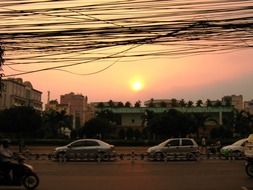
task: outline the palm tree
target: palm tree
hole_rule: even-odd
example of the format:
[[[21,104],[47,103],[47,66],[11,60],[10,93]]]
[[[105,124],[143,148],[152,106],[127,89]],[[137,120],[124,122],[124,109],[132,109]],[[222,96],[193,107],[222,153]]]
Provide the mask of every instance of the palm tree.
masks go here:
[[[128,100],[125,104],[125,107],[131,107],[131,104]]]
[[[197,108],[198,107],[201,107],[203,105],[203,101],[202,100],[198,100],[196,103]]]
[[[173,98],[172,100],[171,98],[171,106],[173,107],[177,107],[178,106],[178,102],[177,99]]]
[[[181,99],[179,103],[180,107],[185,107],[186,105],[185,100],[183,99]]]
[[[111,107],[111,108],[115,106],[113,101],[111,100],[109,100],[108,103],[109,107]]]
[[[120,107],[118,108],[123,107],[124,107],[124,104],[122,102],[118,102],[117,107]]]
[[[192,107],[193,105],[193,101],[188,101],[187,103],[187,107]]]
[[[207,107],[211,107],[212,105],[212,103],[210,99],[207,99],[206,101],[206,105]]]
[[[141,101],[139,100],[135,103],[134,107],[139,107],[137,108],[141,107]]]

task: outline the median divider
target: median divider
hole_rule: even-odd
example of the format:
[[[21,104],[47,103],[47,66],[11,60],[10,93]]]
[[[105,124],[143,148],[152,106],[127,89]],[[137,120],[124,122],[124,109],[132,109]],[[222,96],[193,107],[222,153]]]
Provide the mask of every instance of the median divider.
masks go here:
[[[52,153],[34,153],[26,152],[22,154],[23,156],[29,160],[49,160],[61,162],[74,161],[94,161],[100,163],[100,162],[109,161],[119,161],[128,160],[134,163],[135,160],[146,161],[162,161],[166,162],[173,161],[180,161],[180,160],[184,161],[189,160],[187,161],[208,160],[216,159],[229,160],[241,160],[245,158],[243,156],[237,157],[233,155],[226,156],[219,154],[209,154],[211,153],[196,155],[192,154],[176,153],[172,153],[156,155],[150,155],[146,153],[136,153],[133,151],[130,153],[122,153],[104,154],[97,152],[99,153],[80,153],[62,154],[58,156],[57,156]]]

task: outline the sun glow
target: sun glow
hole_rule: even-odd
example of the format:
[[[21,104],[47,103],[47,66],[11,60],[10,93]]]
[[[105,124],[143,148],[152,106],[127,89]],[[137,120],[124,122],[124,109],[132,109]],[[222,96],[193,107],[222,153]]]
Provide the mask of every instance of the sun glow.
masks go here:
[[[143,88],[143,82],[140,80],[133,80],[131,83],[131,88],[132,90],[138,92],[136,91],[141,91]]]

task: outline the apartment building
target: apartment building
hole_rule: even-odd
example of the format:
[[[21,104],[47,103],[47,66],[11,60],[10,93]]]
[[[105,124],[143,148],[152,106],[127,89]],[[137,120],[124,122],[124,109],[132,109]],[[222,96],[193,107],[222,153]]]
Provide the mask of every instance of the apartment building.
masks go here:
[[[222,98],[222,102],[226,102],[224,101],[228,100],[230,101],[232,106],[234,106],[234,108],[240,111],[244,109],[243,95],[242,97],[242,95],[233,95],[229,96],[225,96]]]
[[[83,96],[82,94],[76,94],[72,92],[71,93],[63,95],[60,96],[60,104],[63,105],[68,105],[69,114],[73,116],[74,121],[73,122],[73,128],[75,128],[81,126],[85,123],[86,119],[86,113],[85,115],[88,105],[87,107],[87,103],[88,99],[87,96]]]
[[[29,106],[42,111],[42,104],[43,104],[41,100],[42,92],[33,88],[32,83],[28,81],[22,82],[24,81],[20,78],[7,78],[9,79],[4,79],[2,80],[3,86],[2,94],[0,97],[0,110],[7,109],[14,106]]]

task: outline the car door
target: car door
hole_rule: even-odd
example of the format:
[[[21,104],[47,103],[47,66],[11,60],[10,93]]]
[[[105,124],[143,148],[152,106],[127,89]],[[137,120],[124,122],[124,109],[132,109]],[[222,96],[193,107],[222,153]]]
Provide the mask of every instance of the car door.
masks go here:
[[[167,154],[173,153],[177,153],[179,149],[180,143],[180,139],[172,139],[165,144],[163,152]]]
[[[82,150],[82,153],[96,153],[98,152],[100,148],[100,144],[96,141],[88,140],[86,140]]]
[[[75,142],[74,142],[68,146],[68,154],[73,155],[71,154],[76,154],[81,153],[82,149],[83,151],[83,146],[84,148],[86,143],[84,142],[86,141],[77,141]]]
[[[194,145],[191,139],[182,139],[181,145],[180,152],[185,153],[190,153],[196,151],[193,149],[195,149]]]

